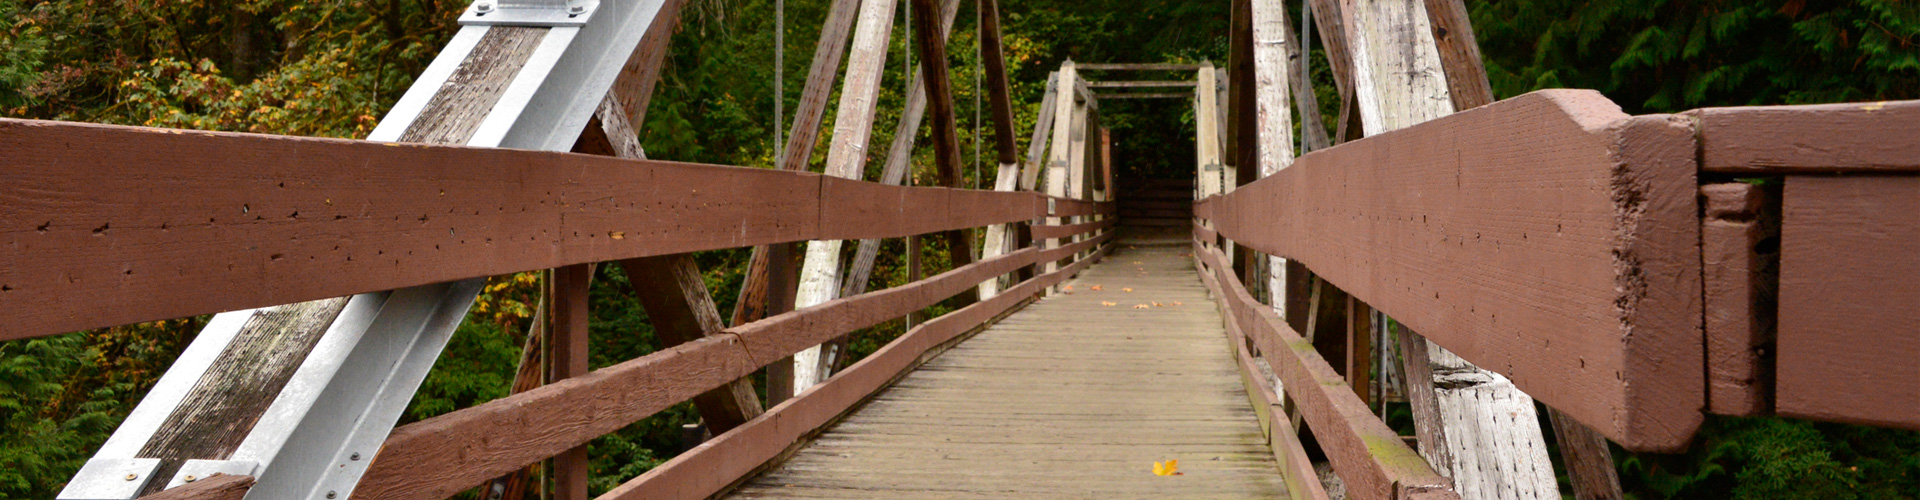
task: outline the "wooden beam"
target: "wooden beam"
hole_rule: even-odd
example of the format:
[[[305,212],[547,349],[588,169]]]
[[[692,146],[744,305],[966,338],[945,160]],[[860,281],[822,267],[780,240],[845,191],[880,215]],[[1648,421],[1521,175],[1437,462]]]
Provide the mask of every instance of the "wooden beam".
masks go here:
[[[1021,175],[1014,129],[1015,127],[1005,60],[1002,44],[997,0],[984,0],[979,4],[982,10],[981,43],[983,63],[994,123],[996,158],[998,166],[994,180],[994,191],[1012,191],[1018,188]],[[1004,253],[1013,246],[1018,229],[1009,224],[989,226],[982,247],[982,258],[991,258]],[[997,278],[980,284],[979,298],[986,299],[999,294],[1001,280]]]
[[[424,500],[445,498],[485,480],[557,454],[747,375],[759,367],[852,330],[872,326],[972,289],[977,282],[1041,260],[1068,258],[1079,251],[1111,241],[1111,232],[1097,238],[1047,252],[1029,249],[982,261],[904,286],[836,300],[726,330],[726,334],[705,337],[580,376],[398,428],[383,445],[382,459],[375,462],[355,492],[356,497],[389,500]],[[545,423],[548,433],[499,433],[499,429],[525,428],[535,422]]]
[[[1760,187],[1743,181],[1701,185],[1702,243],[1706,352],[1708,383],[1708,412],[1723,415],[1746,416],[1772,415],[1773,410],[1779,284],[1781,199],[1779,186]]]
[[[589,363],[588,296],[593,272],[591,264],[579,264],[553,269],[549,283],[553,300],[549,307],[550,339],[548,343],[549,380],[558,381],[585,375],[590,371]],[[553,460],[555,498],[561,500],[586,500],[589,478],[587,447],[583,444],[554,455]]]
[[[647,312],[661,349],[671,347],[696,338],[716,333],[725,328],[691,253],[622,260],[622,267],[636,296]],[[644,152],[638,146],[637,133],[627,126],[617,96],[622,87],[616,86],[576,146],[575,151],[634,159],[645,159]],[[750,379],[743,378],[694,399],[708,432],[722,433],[762,413],[762,407]],[[633,144],[629,146],[614,145],[622,138]],[[532,388],[520,388],[516,378],[516,393]],[[529,336],[529,343],[537,342],[537,337]]]
[[[1703,171],[1750,176],[1831,173],[1861,173],[1908,174],[1920,171],[1920,138],[1908,132],[1920,129],[1920,100],[1889,102],[1719,108],[1706,108],[1683,113],[1699,123],[1701,167]]]
[[[1448,486],[1447,479],[1436,473],[1383,422],[1375,418],[1326,359],[1313,350],[1294,347],[1309,342],[1279,320],[1270,307],[1255,300],[1232,272],[1223,251],[1195,246],[1196,255],[1213,274],[1203,277],[1203,283],[1226,303],[1226,319],[1251,340],[1287,387],[1294,388],[1287,397],[1297,403],[1305,420],[1345,485],[1350,499],[1387,500],[1399,498],[1463,498]]]
[[[1468,14],[1463,0],[1425,0],[1426,11],[1429,21],[1429,27],[1447,78],[1448,94],[1456,111],[1465,110],[1491,103],[1495,100]]]
[[[808,164],[816,148],[827,102],[832,93],[837,73],[854,23],[855,15],[861,7],[861,0],[833,0],[823,23],[807,79],[787,137],[785,156],[781,160],[779,167],[786,170],[797,171],[807,170]]]
[[[1371,343],[1372,338],[1371,309],[1363,302],[1356,299],[1349,295],[1346,299],[1345,317],[1345,357],[1346,365],[1343,371],[1348,383],[1363,403],[1370,407],[1375,400],[1370,392],[1373,349]]]
[[[828,154],[825,175],[857,180],[863,177],[871,134],[896,2],[885,0],[863,0],[834,123],[834,133]],[[815,240],[807,243],[794,306],[803,308],[833,299],[839,290],[842,270],[840,259],[842,240]],[[796,354],[793,361],[792,390],[797,393],[825,378],[821,369],[821,348],[812,348]]]
[[[898,185],[905,183],[913,154],[913,148],[918,132],[924,121],[927,104],[927,96],[923,81],[924,76],[917,65],[910,72],[913,76],[904,110],[896,126],[880,180],[881,184]],[[863,239],[857,249],[854,260],[842,285],[841,297],[855,295],[865,292],[871,277],[871,272],[880,244],[880,239]],[[951,35],[950,28],[957,14],[959,4],[958,0],[947,0],[943,2],[943,27],[949,28],[946,34]],[[823,356],[823,363],[829,361]]]
[[[1045,287],[1064,280],[1096,260],[1089,257],[1057,272],[1027,280],[1000,295],[971,305],[921,324],[820,386],[733,433],[718,436],[708,444],[681,455],[608,492],[602,500],[661,499],[695,500],[712,497],[784,452],[891,383],[893,379],[917,366],[927,353],[982,327],[1015,307],[1025,303]],[[1113,247],[1107,244],[1094,253],[1100,256]]]
[[[242,500],[255,482],[255,477],[242,475],[215,474],[168,490],[137,497],[141,500]]]
[[[1076,65],[1078,69],[1101,71],[1193,71],[1199,69],[1200,65],[1196,64],[1174,63],[1085,63]]]
[[[1781,416],[1920,430],[1920,389],[1910,382],[1920,379],[1920,367],[1912,362],[1920,352],[1920,337],[1913,334],[1920,313],[1911,306],[1920,296],[1920,287],[1902,277],[1920,274],[1920,270],[1920,177],[1908,175],[1808,176],[1787,176],[1783,187],[1780,247],[1775,409]]]
[[[1193,87],[1198,83],[1193,81],[1103,81],[1092,81],[1088,82],[1089,87],[1094,88],[1160,88],[1183,87]]]
[[[858,0],[834,0],[825,19],[806,83],[786,140],[787,156],[780,159],[779,168],[791,171],[806,171],[807,163],[817,144],[821,119],[850,34]],[[792,245],[756,246],[752,251],[732,318],[732,324],[741,325],[792,309],[782,305],[794,303],[795,286],[789,286],[797,280],[791,275],[798,270],[784,257],[793,254]],[[787,286],[771,287],[776,281]]]
[[[1496,369],[1528,392],[1633,450],[1680,450],[1700,423],[1704,404],[1699,299],[1699,224],[1691,129],[1667,116],[1628,117],[1595,92],[1558,90],[1537,92],[1299,158],[1291,168],[1196,207],[1219,214],[1211,220],[1222,235],[1266,253],[1301,260],[1318,275],[1470,361]],[[1492,215],[1516,211],[1559,214],[1551,223],[1516,221]],[[1623,287],[1633,276],[1669,277],[1643,286]],[[1462,182],[1502,178],[1528,171],[1527,182]],[[1466,276],[1517,276],[1490,282],[1471,282]],[[1507,300],[1515,296],[1554,297],[1542,303]]]
[[[1037,194],[885,186],[799,173],[529,151],[370,143],[358,141],[166,130],[0,119],[0,144],[6,148],[0,193],[22,201],[0,217],[5,224],[42,230],[5,233],[0,280],[17,306],[0,311],[8,326],[0,336],[10,339],[294,302],[566,265],[818,238],[900,237],[911,232],[977,227],[1044,216],[1046,200]],[[54,193],[103,202],[74,207],[37,193]],[[148,179],[182,179],[157,192]],[[559,228],[543,237],[525,234],[528,227]],[[146,177],[110,175],[139,165]],[[829,203],[848,208],[820,209],[823,191]]]
[[[1048,160],[1046,167],[1046,193],[1055,198],[1066,198],[1068,194],[1068,170],[1071,153],[1072,126],[1078,106],[1073,96],[1080,81],[1074,62],[1069,59],[1063,63],[1058,73],[1060,98],[1055,100],[1056,107],[1051,111],[1053,119]],[[1057,248],[1060,244],[1059,239],[1045,239],[1043,247],[1047,249]],[[1045,224],[1059,225],[1063,222],[1057,215],[1046,219]],[[1041,272],[1052,273],[1058,267],[1050,263],[1041,267]],[[1050,294],[1054,291],[1049,287]]]
[[[1284,60],[1287,66],[1284,72],[1289,90],[1301,124],[1300,146],[1303,153],[1328,148],[1331,144],[1310,75],[1301,70],[1301,64],[1309,55],[1305,53],[1299,33],[1291,24],[1290,17],[1284,14],[1284,10],[1274,20],[1285,40],[1286,56]]]
[[[631,55],[610,90],[609,95],[615,99],[625,121],[636,131],[644,126],[647,111],[669,50],[673,34],[679,30],[679,12],[689,0],[668,0],[663,5],[654,22],[650,24],[639,45]]]
[[[1433,464],[1453,481],[1465,497],[1476,498],[1487,496],[1542,498],[1559,497],[1558,487],[1531,396],[1520,391],[1506,376],[1484,370],[1436,345],[1428,348],[1434,372],[1433,379],[1414,381],[1411,391],[1434,390],[1436,407],[1414,407],[1415,414],[1435,413],[1445,432],[1446,442],[1421,442],[1421,450],[1448,447],[1453,464]],[[1453,111],[1442,61],[1430,31],[1418,28],[1427,17],[1424,6],[1410,1],[1369,1],[1344,0],[1341,7],[1351,44],[1354,95],[1366,135],[1370,137],[1442,117]],[[1563,328],[1567,325],[1525,325],[1531,328]],[[1481,414],[1503,416],[1481,424]],[[1409,323],[1417,331],[1432,334],[1417,323]],[[1416,417],[1416,423],[1431,423],[1436,419]]]
[[[1103,93],[1096,96],[1101,99],[1164,99],[1191,98],[1193,94],[1187,93]]]
[[[915,6],[920,7],[914,17],[916,45],[921,56],[923,73],[929,100],[931,116],[931,138],[934,144],[934,158],[941,185],[950,188],[962,187],[961,162],[945,46],[945,34],[934,14],[937,10],[936,0],[913,0]],[[958,267],[974,261],[971,230],[953,230],[943,234],[949,249],[951,262]]]
[[[1462,0],[1425,0],[1432,33],[1449,89],[1448,94],[1456,112],[1494,103],[1494,96],[1479,51],[1467,10]],[[1559,448],[1577,499],[1613,499],[1624,498],[1605,439],[1592,429],[1553,410],[1549,415],[1558,442],[1567,443]]]

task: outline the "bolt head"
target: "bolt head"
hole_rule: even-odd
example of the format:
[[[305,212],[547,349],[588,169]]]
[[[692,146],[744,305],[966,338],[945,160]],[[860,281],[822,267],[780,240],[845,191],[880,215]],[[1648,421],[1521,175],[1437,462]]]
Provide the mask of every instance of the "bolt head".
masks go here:
[[[483,13],[492,11],[494,7],[493,3],[488,1],[484,1],[475,3],[474,7],[477,12]]]
[[[190,483],[196,481],[198,478],[192,475],[188,475],[183,478],[184,482]]]
[[[584,13],[586,9],[584,5],[573,5],[568,8],[569,13],[577,14]]]
[[[361,454],[356,452],[352,454],[351,453],[350,459],[355,461],[360,460],[361,456]]]
[[[136,480],[138,476],[139,475],[130,473],[125,476],[125,480],[130,481]]]
[[[331,499],[333,499],[337,497],[337,492],[335,491],[329,491],[326,496],[326,498]]]

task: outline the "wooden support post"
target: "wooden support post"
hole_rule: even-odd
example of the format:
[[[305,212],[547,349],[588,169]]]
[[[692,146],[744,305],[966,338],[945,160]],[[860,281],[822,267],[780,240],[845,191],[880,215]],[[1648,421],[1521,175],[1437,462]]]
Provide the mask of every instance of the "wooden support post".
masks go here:
[[[917,8],[914,18],[916,44],[922,59],[922,67],[931,115],[931,138],[934,144],[934,158],[941,186],[958,189],[962,184],[961,161],[945,45],[945,30],[941,28],[935,14],[938,10],[935,0],[912,0]],[[944,233],[953,267],[957,268],[973,262],[972,230],[952,230]],[[956,299],[969,303],[978,297],[962,295]]]
[[[706,288],[703,276],[689,253],[632,259],[619,262],[652,324],[661,349],[666,349],[703,337],[721,334],[725,327]],[[743,378],[698,396],[694,400],[707,430],[716,435],[729,431],[764,412],[750,379]]]
[[[1450,99],[1457,112],[1493,103],[1494,97],[1463,0],[1426,0],[1428,20],[1448,86]],[[1593,429],[1549,408],[1549,415],[1564,462],[1567,466],[1575,496],[1579,500],[1624,498],[1606,440]]]
[[[1049,162],[1046,167],[1046,194],[1056,197],[1067,197],[1068,170],[1071,153],[1071,130],[1077,108],[1075,87],[1079,80],[1074,62],[1067,59],[1059,71],[1059,97],[1055,102],[1056,107],[1052,112],[1054,125],[1051,131]],[[1048,238],[1044,245],[1045,250],[1060,247],[1058,238]],[[1058,262],[1048,262],[1043,265],[1042,272],[1051,273],[1058,269]],[[1063,220],[1058,217],[1046,217],[1047,224],[1058,225]],[[1049,286],[1048,294],[1056,292],[1057,287]]]
[[[924,77],[916,66],[912,72],[913,79],[904,109],[897,124],[879,183],[890,185],[900,185],[907,179],[912,151],[918,131],[924,120],[927,104],[927,96],[923,83]],[[848,297],[865,293],[871,278],[871,272],[879,250],[881,239],[862,239],[859,243],[852,261],[841,284],[840,297]],[[845,348],[849,337],[843,336],[822,345],[817,371],[822,379],[828,377],[846,363]],[[948,37],[958,9],[959,0],[944,0],[942,4],[942,21]]]
[[[824,22],[812,65],[786,141],[787,156],[781,159],[780,168],[793,171],[805,170],[819,137],[818,130],[847,42],[859,0],[834,0]],[[772,281],[792,282],[790,279],[776,277],[792,272],[791,268],[777,265],[776,253],[783,255],[791,253],[791,249],[775,249],[778,245],[755,247],[752,252],[732,318],[732,325],[742,325],[781,312],[773,304],[791,302],[792,287],[771,287]],[[781,272],[773,272],[775,267],[781,267]]]
[[[587,374],[590,370],[588,324],[589,315],[588,294],[593,271],[590,263],[553,269],[550,282],[552,302],[550,310],[549,379],[556,381]],[[584,500],[588,498],[588,481],[589,477],[587,447],[583,444],[553,457],[555,499],[563,500]]]
[[[1279,0],[1254,0],[1249,7],[1249,50],[1243,50],[1250,59],[1250,66],[1236,83],[1245,82],[1252,91],[1243,95],[1248,121],[1240,125],[1251,129],[1257,139],[1240,154],[1253,160],[1255,174],[1260,178],[1270,176],[1291,165],[1294,159],[1293,125],[1288,97],[1299,93],[1288,91],[1296,81],[1292,55],[1298,53],[1298,47],[1293,44],[1284,3]],[[1248,264],[1250,269],[1263,267],[1271,303],[1284,319],[1286,259],[1278,256],[1270,256]]]
[[[895,2],[880,0],[863,0],[846,71],[825,171],[826,175],[859,180],[864,173],[877,99],[892,26]],[[795,304],[800,309],[835,299],[842,279],[840,258],[842,242],[838,240],[821,240],[808,242]],[[797,393],[823,380],[826,374],[821,371],[822,349],[817,346],[794,354],[792,392]]]
[[[1426,344],[1427,357],[1409,356],[1408,364],[1429,363],[1431,375],[1410,382],[1410,392],[1431,391],[1431,396],[1412,397],[1417,427],[1424,426],[1420,449],[1437,470],[1453,479],[1463,498],[1558,498],[1558,488],[1531,397],[1518,390],[1506,377],[1481,369],[1435,345]],[[1430,22],[1423,4],[1407,0],[1343,0],[1340,13],[1349,32],[1356,109],[1369,136],[1435,119],[1453,111],[1441,58],[1432,34],[1422,23]]]
[[[1373,349],[1371,343],[1373,333],[1371,309],[1364,303],[1348,294],[1346,298],[1346,365],[1344,369],[1348,384],[1352,387],[1363,403],[1371,405],[1374,399],[1370,393]]]
[[[1008,76],[1002,45],[997,0],[982,0],[980,5],[982,21],[980,37],[984,71],[991,112],[994,122],[995,149],[998,166],[994,187],[995,191],[1012,191],[1017,188],[1020,175]],[[1013,224],[1001,224],[988,227],[982,250],[982,260],[989,259],[1006,253],[1012,243]],[[984,300],[998,294],[1002,281],[997,278],[982,283],[979,288],[979,297]]]

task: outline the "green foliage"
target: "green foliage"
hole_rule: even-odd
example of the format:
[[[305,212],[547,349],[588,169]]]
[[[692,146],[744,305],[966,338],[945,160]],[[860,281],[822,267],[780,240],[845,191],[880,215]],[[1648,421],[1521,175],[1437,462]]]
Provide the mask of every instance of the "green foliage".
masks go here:
[[[1694,446],[1686,454],[1674,455],[1616,453],[1623,485],[1636,498],[1683,498],[1752,500],[1767,499],[1912,499],[1920,487],[1920,432],[1767,418],[1710,418]]]
[[[1509,0],[1472,4],[1472,18],[1497,95],[1508,97],[1534,89],[1566,87],[1598,89],[1633,112],[1670,112],[1705,106],[1809,103],[1920,98],[1920,5],[1896,0],[1807,1],[1763,2],[1724,0],[1630,0],[1611,2],[1588,2],[1573,0]]]

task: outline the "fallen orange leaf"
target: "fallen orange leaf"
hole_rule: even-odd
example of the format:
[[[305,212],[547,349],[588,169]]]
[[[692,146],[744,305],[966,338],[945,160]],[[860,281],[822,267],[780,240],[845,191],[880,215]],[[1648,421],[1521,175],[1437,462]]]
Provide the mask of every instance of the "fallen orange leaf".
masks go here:
[[[1131,288],[1123,288],[1122,290],[1125,292],[1132,292],[1135,291]]]
[[[1134,306],[1134,308],[1139,309],[1147,309],[1151,308],[1151,306],[1147,304],[1138,304]]]
[[[1177,460],[1171,459],[1165,462],[1155,462],[1153,466],[1153,471],[1156,476],[1171,476],[1184,475],[1177,470],[1178,466]]]
[[[1108,306],[1109,307],[1117,305],[1117,303],[1115,302],[1107,301],[1103,301],[1100,303],[1104,306]]]

